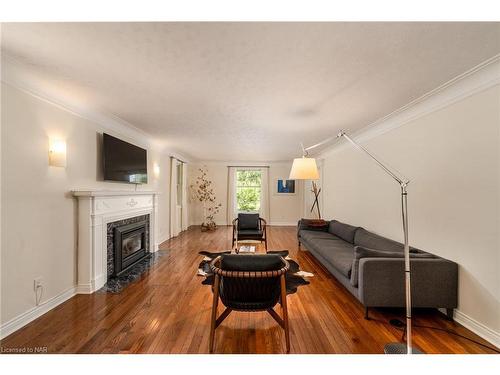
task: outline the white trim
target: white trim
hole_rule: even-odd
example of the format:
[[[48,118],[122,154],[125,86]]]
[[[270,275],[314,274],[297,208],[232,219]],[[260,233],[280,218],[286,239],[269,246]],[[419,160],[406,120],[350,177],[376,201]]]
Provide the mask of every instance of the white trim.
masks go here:
[[[500,54],[487,60],[482,63],[413,101],[395,111],[351,134],[352,138],[359,142],[365,142],[412,122],[426,115],[444,108],[475,94],[500,84]],[[342,149],[348,145],[344,142],[340,142],[337,140],[331,145],[318,152],[318,156]]]
[[[495,331],[474,319],[460,311],[456,309],[454,311],[454,320],[458,323],[462,325],[487,341],[494,345],[498,348],[500,348],[500,333]]]
[[[157,247],[158,249],[160,245],[165,242],[172,238],[168,233],[158,239]]]
[[[92,294],[94,291],[95,290],[94,283],[90,283],[86,284],[80,284],[76,285],[75,290],[76,288],[76,294]]]
[[[298,218],[296,222],[271,222],[267,225],[270,226],[296,226],[299,220]]]
[[[153,190],[139,190],[135,191],[125,190],[71,190],[71,194],[76,197],[93,197],[120,196],[143,195],[156,195],[161,194],[157,191]]]
[[[126,121],[115,115],[107,113],[106,114],[90,110],[67,102],[43,92],[35,88],[29,77],[29,68],[18,60],[4,53],[2,56],[2,63],[4,71],[1,78],[1,81],[36,98],[70,113],[77,116],[116,132],[130,137],[134,139],[142,139],[146,138],[148,144],[154,144],[151,135],[138,128]]]
[[[56,307],[71,298],[76,294],[76,287],[71,287],[65,291],[54,297],[53,297],[37,306],[36,306],[12,319],[0,326],[0,339],[3,339],[23,327]]]
[[[191,157],[168,147],[163,143],[158,141],[150,134],[139,128],[127,121],[113,114],[86,108],[80,105],[72,104],[61,98],[57,98],[36,88],[30,77],[29,68],[23,63],[3,52],[1,58],[2,67],[1,82],[62,110],[98,125],[103,128],[129,138],[136,143],[167,155],[178,155],[185,162],[190,162],[195,159]]]
[[[271,226],[297,226],[297,224],[299,219],[296,220],[298,221],[293,222],[270,222],[266,225]],[[226,222],[222,221],[218,222],[216,222],[217,226],[232,226],[232,224],[227,224]],[[192,222],[188,225],[191,226],[200,226],[201,224],[201,222],[199,221],[197,222]]]

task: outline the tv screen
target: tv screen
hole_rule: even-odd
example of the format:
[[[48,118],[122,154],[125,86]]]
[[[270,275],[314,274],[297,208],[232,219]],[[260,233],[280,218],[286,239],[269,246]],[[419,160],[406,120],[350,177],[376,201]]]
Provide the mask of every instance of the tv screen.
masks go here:
[[[104,176],[104,180],[125,182],[138,184],[147,183],[147,150],[144,149],[104,133],[103,136],[103,154]]]

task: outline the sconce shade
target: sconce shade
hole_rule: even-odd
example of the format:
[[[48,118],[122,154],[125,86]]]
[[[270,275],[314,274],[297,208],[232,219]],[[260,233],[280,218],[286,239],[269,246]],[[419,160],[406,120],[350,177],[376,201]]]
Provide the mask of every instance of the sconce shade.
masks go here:
[[[154,176],[158,178],[160,175],[160,167],[156,162],[153,166],[153,168]]]
[[[303,158],[295,158],[292,165],[289,178],[299,180],[315,180],[319,179],[319,173],[317,167],[315,158],[301,157]]]
[[[61,140],[57,140],[51,139],[49,142],[49,165],[56,167],[66,167],[66,142]]]

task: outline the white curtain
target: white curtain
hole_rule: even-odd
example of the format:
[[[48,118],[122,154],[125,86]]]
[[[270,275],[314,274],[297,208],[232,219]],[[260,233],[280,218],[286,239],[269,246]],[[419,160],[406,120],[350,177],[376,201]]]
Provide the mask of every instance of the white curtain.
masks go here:
[[[177,208],[177,166],[179,162],[175,157],[171,157],[171,164],[170,169],[171,173],[170,178],[170,233],[171,237],[176,237],[179,233],[178,219]]]
[[[187,164],[183,162],[182,165],[182,216],[182,220],[181,227],[182,231],[187,230],[188,226],[188,202],[187,204],[188,196],[188,192],[187,179],[188,169]]]
[[[261,174],[261,196],[259,216],[263,218],[269,223],[270,213],[269,215],[270,210],[269,203],[269,168],[260,168]]]
[[[231,225],[233,220],[233,219],[237,217],[236,202],[236,173],[237,167],[228,167],[228,177],[227,200],[227,212],[226,217],[227,225]]]

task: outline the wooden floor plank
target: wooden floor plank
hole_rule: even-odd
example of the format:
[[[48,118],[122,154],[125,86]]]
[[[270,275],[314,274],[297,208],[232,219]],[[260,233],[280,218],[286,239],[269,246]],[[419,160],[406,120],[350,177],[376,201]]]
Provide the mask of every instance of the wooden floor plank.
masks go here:
[[[46,346],[49,353],[208,353],[211,301],[211,288],[201,284],[203,278],[196,276],[197,266],[203,257],[197,253],[202,250],[215,252],[230,249],[230,227],[220,227],[216,232],[200,232],[199,227],[193,227],[161,245],[162,256],[152,268],[119,294],[99,292],[89,295],[77,295],[0,342],[3,348]],[[371,320],[364,320],[364,308],[312,255],[298,249],[294,227],[270,227],[268,229],[270,249],[287,249],[303,270],[314,273],[309,285],[299,287],[297,293],[288,296],[291,344],[291,353],[382,353],[385,342],[401,341],[402,331],[387,324],[390,319],[404,317],[401,309],[374,309],[370,311]],[[285,353],[283,331],[267,312],[251,313],[233,312],[216,331],[215,353]],[[489,349],[449,333],[426,328],[413,327],[414,343],[426,353],[494,353]],[[414,314],[414,324],[451,330],[487,345],[492,345],[458,324],[447,321],[442,314],[434,310],[417,310]]]

